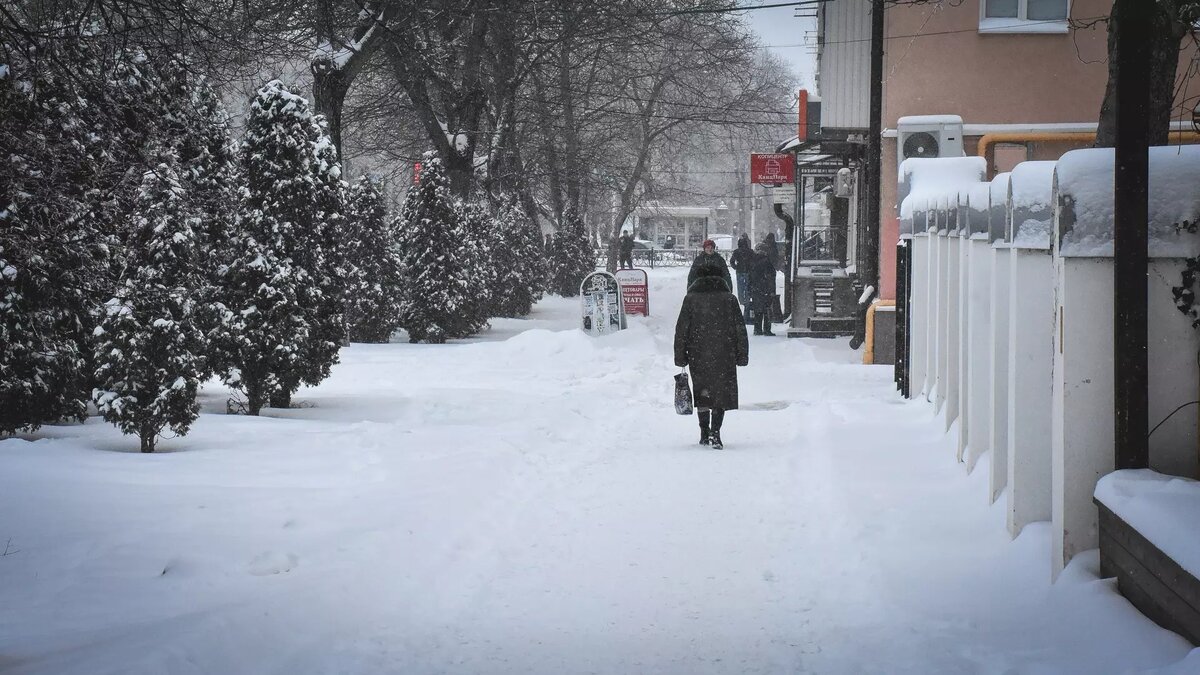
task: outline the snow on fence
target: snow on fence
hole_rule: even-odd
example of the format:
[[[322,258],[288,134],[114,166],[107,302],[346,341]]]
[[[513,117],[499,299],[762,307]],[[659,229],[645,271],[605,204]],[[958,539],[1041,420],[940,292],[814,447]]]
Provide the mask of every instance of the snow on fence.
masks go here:
[[[1014,537],[1030,522],[1051,520],[1051,449],[1050,445],[1053,299],[1053,268],[1050,250],[1054,161],[1030,161],[1014,167],[1009,181],[1007,231],[1009,272],[1007,423],[1007,526]]]
[[[1089,149],[1069,152],[1060,159],[1056,170],[1057,211],[1054,219],[1056,306],[1053,399],[1055,425],[1052,436],[1054,483],[1053,504],[1053,564],[1056,575],[1075,554],[1098,546],[1098,521],[1092,497],[1098,479],[1114,470],[1113,389],[1113,150]],[[1150,161],[1148,316],[1149,417],[1152,428],[1180,405],[1200,398],[1200,375],[1197,364],[1200,340],[1189,318],[1177,309],[1171,288],[1180,285],[1187,258],[1200,254],[1200,236],[1182,227],[1183,222],[1195,223],[1200,212],[1200,146],[1151,148]],[[1185,410],[1167,420],[1150,437],[1151,467],[1169,475],[1197,476],[1197,414]]]
[[[1098,478],[1113,470],[1112,239],[1112,150],[1083,150],[1069,153],[1057,162],[1026,162],[986,183],[982,158],[915,159],[901,164],[899,188],[901,235],[913,249],[908,301],[909,397],[925,396],[949,427],[959,421],[959,458],[970,469],[988,452],[990,499],[1006,495],[1007,525],[1014,537],[1028,522],[1051,520],[1054,541],[1052,567],[1055,576],[1076,552],[1097,547],[1097,513],[1091,497]],[[1184,403],[1200,398],[1200,339],[1189,318],[1177,309],[1171,287],[1180,285],[1186,257],[1200,254],[1200,146],[1153,148],[1151,158],[1150,411],[1153,425]],[[1163,473],[1197,476],[1197,413],[1172,416],[1151,437],[1152,465]]]

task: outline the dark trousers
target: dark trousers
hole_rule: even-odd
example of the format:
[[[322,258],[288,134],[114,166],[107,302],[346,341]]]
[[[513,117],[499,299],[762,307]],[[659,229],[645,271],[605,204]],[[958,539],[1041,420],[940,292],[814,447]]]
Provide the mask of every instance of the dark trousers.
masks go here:
[[[708,409],[702,409],[698,411],[699,423],[702,430],[716,432],[720,431],[723,421],[725,410],[718,408],[712,408],[711,411]]]
[[[754,311],[754,330],[755,334],[772,334],[770,316],[770,308],[767,309]]]
[[[630,253],[621,253],[619,257],[619,265],[621,269],[633,269],[632,254]]]

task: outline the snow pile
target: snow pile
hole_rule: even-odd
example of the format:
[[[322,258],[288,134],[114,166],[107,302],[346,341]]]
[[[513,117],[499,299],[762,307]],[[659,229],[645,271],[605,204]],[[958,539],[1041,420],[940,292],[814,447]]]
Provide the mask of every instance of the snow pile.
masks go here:
[[[950,158],[910,158],[901,163],[899,170],[899,184],[898,197],[900,204],[901,232],[905,221],[916,222],[915,213],[958,206],[959,195],[970,189],[971,185],[981,182],[986,174],[986,161],[980,157],[954,157]]]
[[[1053,182],[1055,161],[1027,161],[1016,166],[1012,172],[1009,187],[1009,208],[1011,212],[1012,233],[1008,239],[1016,246],[1023,248],[1050,249],[1053,209]]]
[[[1006,172],[996,175],[989,184],[990,196],[990,202],[988,222],[989,241],[993,243],[1006,240],[1008,212],[1007,204],[1009,191],[1009,183],[1011,179],[1011,172]]]
[[[1118,470],[1101,478],[1094,492],[1095,498],[1137,531],[1194,577],[1200,577],[1200,482],[1186,478],[1164,475],[1149,469]]]
[[[983,235],[988,234],[989,212],[991,204],[991,183],[981,183],[971,186],[967,193],[966,203],[967,207],[967,232],[968,236]]]
[[[1060,157],[1056,171],[1058,199],[1061,206],[1055,226],[1062,256],[1103,257],[1113,256],[1113,174],[1114,150],[1107,148],[1073,150]],[[1180,227],[1194,225],[1200,217],[1200,146],[1165,146],[1150,148],[1148,249],[1151,257],[1188,257],[1200,254],[1200,238]]]

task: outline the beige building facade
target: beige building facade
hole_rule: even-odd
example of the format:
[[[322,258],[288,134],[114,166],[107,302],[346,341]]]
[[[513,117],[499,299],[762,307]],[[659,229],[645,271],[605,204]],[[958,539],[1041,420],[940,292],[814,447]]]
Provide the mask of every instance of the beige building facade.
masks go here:
[[[1094,132],[1108,77],[1106,18],[1113,0],[965,0],[956,6],[950,2],[889,6],[885,13],[885,37],[880,228],[880,288],[883,298],[895,299],[896,243],[898,239],[896,126],[901,117],[919,115],[959,115],[964,122],[963,149],[966,155],[977,155],[980,138],[989,133],[1026,134],[1041,139],[1049,132]],[[1090,141],[1054,142],[1032,141],[997,145],[990,173],[1001,172],[1026,159],[1056,159],[1068,150],[1092,145]],[[1180,79],[1186,75],[1192,52],[1181,54]],[[1189,89],[1200,95],[1200,78]],[[1190,120],[1190,107],[1178,117]],[[1181,100],[1188,87],[1178,87]]]

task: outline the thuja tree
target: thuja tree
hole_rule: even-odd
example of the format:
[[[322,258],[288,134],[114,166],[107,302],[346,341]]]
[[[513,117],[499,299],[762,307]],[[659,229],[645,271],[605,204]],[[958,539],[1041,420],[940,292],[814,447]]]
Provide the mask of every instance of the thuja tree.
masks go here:
[[[295,231],[294,245],[288,253],[294,263],[305,270],[313,282],[299,298],[309,325],[307,337],[301,342],[302,356],[297,369],[281,374],[278,387],[270,394],[273,407],[290,407],[292,395],[301,384],[316,385],[329,376],[332,366],[337,363],[339,350],[346,337],[345,307],[348,280],[351,275],[345,249],[345,204],[347,187],[341,177],[342,170],[335,147],[326,132],[326,125],[322,116],[308,116],[307,100],[297,96],[293,101],[296,116],[309,118],[308,135],[310,154],[307,162],[291,167],[301,175],[294,179],[299,184],[307,183],[311,200],[306,223]],[[307,168],[308,176],[302,174]]]
[[[321,291],[307,269],[312,253],[300,251],[314,222],[311,128],[312,121],[305,100],[287,91],[280,81],[272,81],[259,90],[251,105],[245,137],[239,149],[245,183],[240,196],[239,213],[229,248],[230,258],[220,273],[221,300],[225,310],[225,327],[214,352],[219,370],[225,374],[227,384],[245,392],[247,412],[256,416],[272,395],[286,387],[299,386],[314,322],[312,306]]]
[[[476,292],[464,260],[464,245],[467,241],[467,233],[460,220],[460,213],[452,200],[445,171],[440,160],[431,152],[423,157],[420,182],[408,192],[396,225],[402,291],[399,326],[408,332],[410,342],[444,343],[447,338],[461,336],[464,322],[463,313],[470,302],[470,294]]]
[[[589,243],[583,221],[573,210],[568,210],[558,231],[553,236],[549,254],[549,263],[550,290],[563,297],[573,297],[579,294],[579,287],[584,277],[595,269],[595,256]]]
[[[396,328],[400,312],[400,262],[395,240],[395,232],[390,228],[382,195],[365,175],[350,190],[347,207],[345,250],[350,271],[346,308],[350,340],[358,342],[386,343]]]
[[[540,230],[525,214],[514,199],[502,200],[494,221],[493,228],[500,243],[492,254],[497,277],[494,294],[493,306],[496,316],[518,317],[527,315],[542,296],[546,282],[546,268]]]
[[[486,327],[488,320],[494,313],[494,303],[497,296],[500,276],[498,266],[497,255],[504,245],[491,217],[479,203],[459,203],[459,218],[466,237],[460,248],[461,254],[460,262],[465,277],[469,280],[471,292],[465,298],[455,336],[464,337],[475,333]]]
[[[94,353],[96,386],[91,396],[101,416],[128,434],[138,435],[142,452],[153,452],[159,435],[165,427],[183,436],[198,414],[197,392],[204,349],[204,336],[195,321],[195,303],[191,296],[197,284],[194,262],[195,236],[191,226],[192,220],[172,157],[168,154],[162,163],[145,174],[135,202],[136,213],[127,244],[128,271],[115,296],[106,302],[103,316],[95,331]]]
[[[84,417],[93,373],[89,340],[98,315],[94,310],[112,295],[127,250],[124,242],[142,174],[150,166],[146,151],[165,135],[162,112],[172,107],[173,95],[163,84],[157,65],[141,50],[121,48],[100,36],[70,36],[70,27],[63,27],[58,38],[35,50],[0,42],[0,269],[0,434],[38,426],[46,421]]]

